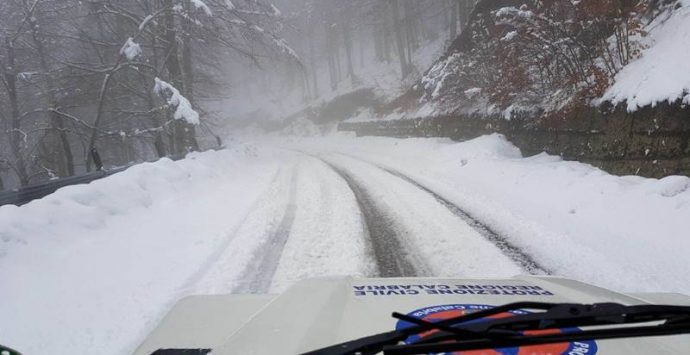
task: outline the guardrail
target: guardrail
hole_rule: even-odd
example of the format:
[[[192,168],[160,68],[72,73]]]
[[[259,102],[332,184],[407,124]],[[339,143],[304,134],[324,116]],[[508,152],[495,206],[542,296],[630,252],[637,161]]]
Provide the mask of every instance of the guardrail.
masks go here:
[[[96,151],[91,151],[93,160],[98,170],[94,172],[68,177],[56,179],[45,182],[7,191],[0,192],[0,206],[11,204],[18,206],[23,205],[34,200],[42,198],[53,193],[63,187],[74,185],[85,184],[123,171],[137,164],[133,164],[108,170],[104,170],[99,156]],[[182,155],[176,155],[165,157],[176,161],[184,158],[186,154]]]

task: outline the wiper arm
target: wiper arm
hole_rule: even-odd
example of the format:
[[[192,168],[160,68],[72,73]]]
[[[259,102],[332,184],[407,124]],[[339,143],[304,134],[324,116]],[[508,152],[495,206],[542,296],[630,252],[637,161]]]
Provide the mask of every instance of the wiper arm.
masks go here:
[[[554,306],[553,304],[536,302],[520,302],[496,307],[491,309],[477,312],[454,318],[432,323],[418,320],[415,318],[410,322],[417,325],[397,330],[366,337],[317,350],[305,353],[302,355],[349,355],[358,354],[367,355],[380,353],[387,346],[396,345],[411,336],[423,332],[435,329],[445,330],[450,326],[517,309],[540,309],[545,310]],[[399,318],[406,317],[398,313],[393,313],[393,317]],[[459,332],[463,330],[459,328],[454,328]]]
[[[424,354],[521,346],[586,340],[667,335],[690,333],[690,307],[649,305],[629,306],[612,303],[602,303],[589,305],[575,304],[558,304],[531,302],[519,302],[433,323],[396,313],[392,316],[416,325],[410,327],[372,336],[314,351],[306,354],[319,355],[375,354],[382,351],[386,354]],[[524,335],[523,331],[593,326],[609,326],[615,326],[604,329],[588,330],[558,334],[536,335]],[[467,323],[474,320],[521,309],[535,309],[545,311],[499,319],[489,319],[479,322]],[[430,330],[438,331],[413,344],[397,345],[412,335]],[[650,322],[663,322],[656,325],[646,325],[635,327],[630,325]]]
[[[460,326],[464,334],[455,333],[453,329],[440,331],[413,344],[383,347],[384,354],[398,355],[405,354],[418,354],[512,347],[600,339],[608,339],[634,337],[670,335],[690,333],[690,307],[645,305],[635,306],[628,306],[612,303],[601,303],[592,305],[570,304],[555,304],[547,312],[521,315]],[[602,329],[588,330],[558,334],[524,335],[523,331],[581,327],[586,326],[614,326]],[[650,322],[662,322],[655,325],[630,326]],[[411,317],[395,315],[395,317],[408,321],[412,321]],[[468,332],[475,336],[466,336]]]
[[[20,352],[19,352],[8,347],[6,347],[2,345],[0,345],[0,354],[5,355],[5,354],[10,355],[21,355]]]

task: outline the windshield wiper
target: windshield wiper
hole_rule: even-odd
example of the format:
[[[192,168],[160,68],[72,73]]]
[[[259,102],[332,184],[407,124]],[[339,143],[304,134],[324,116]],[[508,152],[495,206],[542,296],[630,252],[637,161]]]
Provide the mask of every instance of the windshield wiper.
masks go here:
[[[6,347],[2,345],[0,345],[0,354],[3,355],[21,355],[19,352],[8,347]]]
[[[387,355],[442,353],[446,352],[502,348],[590,340],[669,335],[690,333],[690,307],[682,306],[646,305],[628,306],[614,303],[582,304],[559,304],[532,302],[518,302],[433,323],[394,312],[393,317],[412,324],[412,326],[343,343],[306,353],[303,355],[325,355],[376,354],[382,352]],[[604,328],[589,329],[553,334],[525,334],[526,331],[584,327],[588,326],[608,326]],[[510,317],[497,319],[482,319],[494,315],[519,310],[539,310],[543,312],[515,315]],[[410,344],[400,344],[413,335],[434,330],[432,334]]]

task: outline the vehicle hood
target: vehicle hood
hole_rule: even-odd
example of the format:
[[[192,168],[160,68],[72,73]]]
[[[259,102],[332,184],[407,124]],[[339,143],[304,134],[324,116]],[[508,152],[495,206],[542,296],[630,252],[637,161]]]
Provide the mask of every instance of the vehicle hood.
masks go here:
[[[585,303],[614,302],[628,305],[647,304],[665,304],[690,305],[690,297],[678,294],[621,294],[587,284],[562,278],[539,276],[520,276],[509,279],[388,278],[384,279],[338,278],[308,280],[297,283],[281,295],[241,295],[195,296],[182,299],[134,353],[148,355],[159,349],[213,349],[213,355],[236,354],[297,354],[342,342],[395,329],[404,325],[390,316],[393,311],[429,319],[440,319],[493,306],[522,301],[561,303]],[[535,353],[568,354],[681,354],[690,349],[690,335],[576,342],[540,349]],[[509,349],[495,354],[510,353],[525,353],[520,349]]]

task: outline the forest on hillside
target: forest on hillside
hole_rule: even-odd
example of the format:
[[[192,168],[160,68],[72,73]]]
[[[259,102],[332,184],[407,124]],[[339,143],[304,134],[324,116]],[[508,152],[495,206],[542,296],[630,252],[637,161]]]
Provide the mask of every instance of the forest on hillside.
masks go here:
[[[112,165],[198,150],[201,145],[214,145],[213,122],[207,119],[200,101],[215,96],[227,84],[223,79],[225,59],[256,61],[261,57],[270,56],[296,62],[296,57],[279,35],[280,17],[275,6],[257,1],[187,1],[165,0],[137,1],[86,1],[8,0],[0,3],[0,64],[2,79],[0,90],[0,116],[3,132],[0,142],[0,177],[16,182],[9,185],[25,185],[52,178],[68,176],[94,169],[90,153],[94,148]]]
[[[196,0],[60,0],[8,0],[0,3],[0,63],[2,83],[0,87],[0,188],[11,188],[94,170],[91,151],[97,150],[107,166],[117,166],[221,145],[229,117],[264,107],[269,100],[292,99],[293,107],[304,106],[315,100],[358,86],[367,86],[380,79],[371,74],[382,65],[396,69],[395,80],[417,80],[426,69],[426,63],[415,65],[417,51],[431,40],[446,44],[459,33],[475,1],[431,1],[393,0],[314,1]],[[264,100],[246,109],[245,102]],[[396,90],[405,85],[395,82]]]
[[[113,167],[222,146],[235,128],[253,125],[279,130],[301,117],[319,123],[331,123],[358,116],[369,119],[469,114],[483,116],[516,116],[556,120],[600,104],[621,71],[649,48],[648,29],[660,26],[683,4],[677,0],[480,0],[273,0],[60,0],[6,0],[0,7],[0,191],[95,170],[91,152],[97,150],[106,166]]]
[[[426,106],[422,115],[455,113],[493,115],[526,115],[535,119],[546,116],[565,117],[575,111],[604,103],[603,97],[624,67],[638,59],[651,42],[648,38],[649,30],[660,26],[682,6],[681,2],[669,0],[593,0],[573,1],[563,0],[541,1],[511,0],[484,0],[479,3],[462,35],[458,37],[443,58],[434,64],[410,93],[405,105],[415,107]]]

